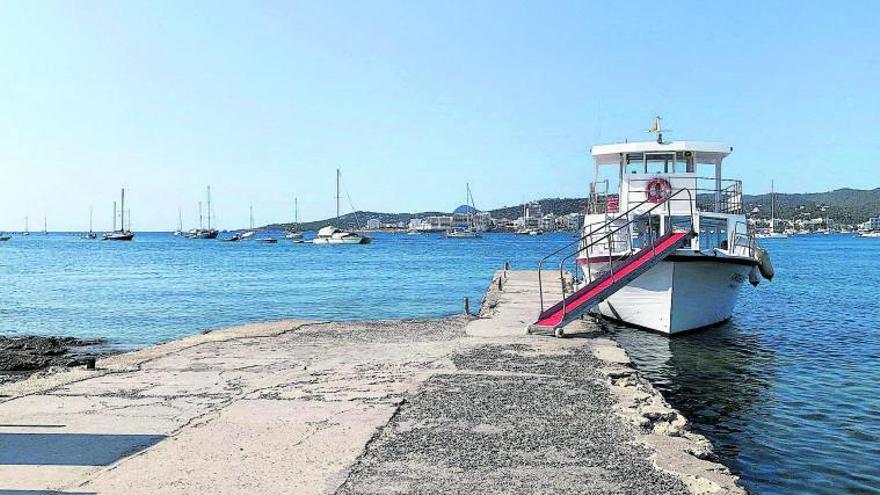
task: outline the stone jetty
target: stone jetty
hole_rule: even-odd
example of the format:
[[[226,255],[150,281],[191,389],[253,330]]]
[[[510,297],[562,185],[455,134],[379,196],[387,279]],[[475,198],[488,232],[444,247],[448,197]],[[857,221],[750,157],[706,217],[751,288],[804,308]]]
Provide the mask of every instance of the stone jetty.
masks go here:
[[[714,461],[709,442],[688,430],[686,422],[631,366],[625,352],[606,336],[599,324],[588,319],[571,325],[565,338],[525,334],[537,308],[536,273],[500,271],[494,276],[478,315],[431,320],[341,322],[287,321],[255,324],[221,330],[99,360],[94,371],[81,367],[36,374],[25,380],[0,385],[0,493],[253,493],[344,494],[602,493],[631,494],[744,493],[728,470]]]

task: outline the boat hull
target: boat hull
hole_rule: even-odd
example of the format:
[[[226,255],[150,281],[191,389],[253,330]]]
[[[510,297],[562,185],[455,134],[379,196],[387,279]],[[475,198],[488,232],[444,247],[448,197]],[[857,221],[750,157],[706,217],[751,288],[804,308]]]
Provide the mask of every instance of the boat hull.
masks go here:
[[[631,325],[669,335],[685,332],[714,325],[730,318],[738,297],[739,289],[747,278],[752,265],[735,261],[690,260],[682,256],[683,260],[661,262],[631,282],[597,306],[596,310],[603,316]]]

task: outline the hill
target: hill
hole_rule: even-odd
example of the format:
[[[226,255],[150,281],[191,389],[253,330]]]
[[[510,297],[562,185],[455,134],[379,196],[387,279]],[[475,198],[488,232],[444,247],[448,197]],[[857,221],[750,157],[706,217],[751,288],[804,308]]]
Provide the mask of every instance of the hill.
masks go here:
[[[872,217],[880,216],[880,188],[865,190],[844,188],[831,191],[812,193],[776,193],[776,217],[785,219],[830,218],[839,223],[848,224],[858,224]],[[376,218],[383,224],[409,223],[410,219],[438,215],[450,215],[450,212],[389,213],[366,211],[359,211],[341,216],[338,225],[334,218],[301,223],[300,228],[304,230],[314,230],[330,224],[349,229],[363,227],[369,219]],[[546,198],[537,201],[541,206],[543,214],[550,213],[558,216],[576,212],[581,214],[586,209],[586,198]],[[757,208],[757,212],[751,215],[758,218],[769,218],[769,193],[758,195],[743,195],[744,210],[750,212]],[[489,210],[493,218],[506,218],[512,220],[522,215],[523,203]],[[271,224],[270,228],[286,229],[290,227],[290,223]]]

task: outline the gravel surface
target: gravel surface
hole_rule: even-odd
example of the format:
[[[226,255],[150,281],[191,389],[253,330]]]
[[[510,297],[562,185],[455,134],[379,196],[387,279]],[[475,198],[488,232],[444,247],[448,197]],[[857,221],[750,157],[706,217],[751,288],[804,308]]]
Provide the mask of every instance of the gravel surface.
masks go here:
[[[599,362],[584,348],[572,347],[549,356],[536,352],[527,344],[488,345],[453,356],[459,373],[434,375],[399,409],[389,424],[371,441],[337,494],[401,494],[548,493],[685,494],[690,492],[679,480],[654,468],[648,459],[652,453],[635,442],[635,428],[613,414],[609,390],[596,372]]]

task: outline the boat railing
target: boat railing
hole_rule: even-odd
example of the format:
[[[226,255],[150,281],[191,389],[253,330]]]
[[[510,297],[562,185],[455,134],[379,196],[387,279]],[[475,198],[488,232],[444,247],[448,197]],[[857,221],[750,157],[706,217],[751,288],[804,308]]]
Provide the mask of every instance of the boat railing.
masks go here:
[[[746,222],[742,221],[738,221],[734,223],[734,228],[731,233],[730,248],[730,253],[735,255],[737,248],[741,247],[746,249],[746,252],[749,257],[754,258],[755,256],[755,240],[754,235]],[[740,231],[739,226],[744,226],[745,232]]]
[[[590,229],[578,239],[563,246],[541,259],[538,264],[538,275],[540,311],[544,312],[543,267],[550,259],[556,257],[576,244],[578,249],[559,260],[558,266],[562,295],[563,306],[562,310],[564,315],[567,292],[564,269],[569,260],[576,259],[581,252],[588,252],[593,247],[605,242],[607,246],[607,270],[614,274],[613,236],[625,230],[628,248],[617,261],[621,261],[629,254],[637,252],[633,244],[632,227],[634,223],[646,219],[647,238],[640,248],[656,249],[655,241],[660,235],[661,226],[654,227],[650,217],[660,216],[654,211],[665,206],[667,220],[672,217],[671,205],[677,199],[686,199],[690,206],[689,225],[686,231],[693,232],[694,226],[693,195],[689,188],[681,188],[656,203],[649,200],[642,201],[616,217],[600,224],[599,227]],[[587,275],[588,283],[592,281],[591,259],[587,256],[584,271]],[[675,230],[676,226],[671,221],[667,225],[667,231]],[[634,214],[637,210],[649,204],[654,204],[645,210]],[[572,273],[577,277],[577,262]],[[624,221],[617,226],[613,225],[620,220]]]
[[[681,177],[682,180],[693,181],[693,186],[689,188],[696,203],[696,210],[702,212],[713,212],[729,214],[743,214],[742,189],[742,181],[737,179],[721,179],[719,188],[715,178],[705,177]],[[643,197],[645,187],[656,177],[630,177],[629,182],[630,186],[628,190],[627,198],[630,202],[639,200]],[[606,193],[605,198],[611,197]]]

